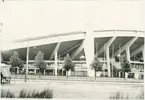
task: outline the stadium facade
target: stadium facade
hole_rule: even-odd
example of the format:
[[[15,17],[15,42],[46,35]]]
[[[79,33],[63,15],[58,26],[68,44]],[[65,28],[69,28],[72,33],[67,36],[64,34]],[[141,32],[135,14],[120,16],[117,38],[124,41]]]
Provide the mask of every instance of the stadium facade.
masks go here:
[[[18,52],[21,59],[29,62],[25,64],[27,65],[28,63],[28,73],[32,73],[37,74],[38,70],[33,64],[34,60],[35,57],[38,51],[40,51],[44,53],[44,59],[47,64],[47,68],[44,72],[45,75],[65,75],[65,71],[63,69],[63,64],[64,58],[68,53],[71,57],[75,65],[75,71],[73,72],[69,72],[70,77],[71,76],[85,76],[94,77],[94,72],[90,65],[94,59],[95,56],[97,56],[99,60],[103,65],[103,71],[99,73],[97,73],[98,76],[119,77],[124,77],[124,74],[119,70],[121,69],[120,60],[123,56],[124,55],[126,55],[127,59],[130,62],[131,66],[131,72],[129,73],[133,73],[135,77],[138,77],[144,73],[144,60],[145,58],[144,49],[145,31],[133,30],[93,30],[89,29],[85,31],[56,34],[38,37],[17,40],[10,50],[2,51],[1,56],[2,63],[7,63],[9,62],[9,58],[13,55],[13,52]]]

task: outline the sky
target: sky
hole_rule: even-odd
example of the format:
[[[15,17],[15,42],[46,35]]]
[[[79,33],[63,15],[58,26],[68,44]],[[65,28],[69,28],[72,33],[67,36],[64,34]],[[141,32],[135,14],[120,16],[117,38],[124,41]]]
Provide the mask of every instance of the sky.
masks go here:
[[[92,30],[119,29],[143,30],[145,30],[145,10],[144,12],[145,6],[144,8],[145,2],[142,0],[122,0],[120,1],[112,0],[108,2],[107,0],[87,1],[72,1],[44,0],[40,1],[20,0],[15,1],[5,0],[5,2],[1,5],[0,6],[1,10],[1,14],[0,18],[3,23],[2,32],[0,35],[1,46],[4,47],[6,46],[14,40],[24,38],[41,36],[51,34],[56,34],[68,32],[83,31],[87,30],[89,28],[94,29]]]

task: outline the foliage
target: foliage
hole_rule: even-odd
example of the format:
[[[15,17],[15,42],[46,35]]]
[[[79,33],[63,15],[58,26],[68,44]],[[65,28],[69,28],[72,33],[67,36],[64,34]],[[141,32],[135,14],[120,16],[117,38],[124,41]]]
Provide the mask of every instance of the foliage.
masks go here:
[[[20,91],[19,98],[53,98],[53,91],[51,89],[47,88],[48,89],[44,89],[40,91],[36,90],[29,91],[25,89],[23,89]]]
[[[15,97],[14,93],[9,91],[10,90],[1,90],[1,98],[15,98]]]
[[[16,52],[14,52],[13,56],[11,56],[10,60],[10,64],[13,70],[14,68],[16,73],[16,69],[18,66],[21,70],[24,66],[24,65],[23,61],[19,58],[19,54]]]
[[[72,70],[73,72],[74,68],[74,63],[73,63],[71,58],[70,58],[69,54],[67,54],[64,61],[64,65],[63,68],[67,71]]]
[[[46,63],[44,61],[44,56],[43,58],[44,54],[42,52],[38,52],[36,56],[35,57],[35,61],[34,62],[35,66],[39,68],[39,73],[42,73],[44,70],[45,68],[46,70]],[[40,75],[41,74],[39,74],[39,75]]]
[[[120,69],[124,72],[128,72],[127,73],[131,71],[130,63],[129,62],[126,57],[127,56],[124,56],[121,62],[121,65],[122,69]]]
[[[114,93],[109,96],[109,99],[115,99],[116,100],[117,99],[122,100],[129,99],[129,94],[127,93],[126,95],[121,92],[118,91]],[[135,99],[144,100],[144,90],[142,88],[141,91],[138,93],[140,94],[138,94],[134,97],[133,98]]]
[[[98,59],[96,56],[91,64],[93,70],[94,68],[95,72],[98,71],[102,71],[102,64]]]
[[[144,100],[144,89],[142,87],[142,89],[138,95],[137,94],[136,99],[140,99]]]
[[[95,79],[96,77],[96,72],[98,71],[102,71],[102,66],[103,66],[101,62],[99,61],[97,57],[96,56],[90,66],[92,67],[93,70],[94,68],[95,74]]]
[[[118,91],[117,92],[112,94],[112,95],[109,96],[109,99],[115,99],[116,100],[117,99],[122,100],[129,99],[129,95],[127,95],[129,94],[125,95],[122,93]]]
[[[74,63],[73,63],[71,58],[70,58],[69,54],[67,54],[64,60],[64,66],[63,67],[66,72],[67,79],[68,77],[68,72],[69,70],[74,71]]]
[[[47,88],[40,91],[38,90],[27,91],[29,90],[23,89],[22,89],[17,97],[16,97],[14,93],[13,93],[8,90],[1,90],[1,97],[4,98],[53,98],[53,91],[51,89]]]

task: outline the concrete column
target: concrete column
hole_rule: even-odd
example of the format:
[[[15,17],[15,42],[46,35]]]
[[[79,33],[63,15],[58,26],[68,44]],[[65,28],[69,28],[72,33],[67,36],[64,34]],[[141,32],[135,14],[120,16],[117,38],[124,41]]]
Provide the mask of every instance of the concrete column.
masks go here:
[[[143,48],[142,52],[143,56],[144,65],[145,67],[145,52],[144,54],[145,50]]]
[[[57,54],[57,52],[55,52],[55,74],[57,77],[57,65],[58,67],[57,62],[57,57],[58,59]]]
[[[107,63],[108,73],[108,77],[112,76],[111,75],[110,70],[110,62],[109,51],[109,47],[107,47],[106,50],[106,57]]]
[[[94,71],[92,70],[90,65],[94,59],[94,39],[93,34],[90,34],[94,32],[92,30],[88,30],[86,34],[85,40],[84,43],[84,48],[86,60],[87,70],[89,78],[90,77],[94,77]]]
[[[47,70],[44,70],[44,76],[46,71]]]
[[[143,67],[144,69],[145,65],[145,36],[144,38],[144,46],[142,51],[144,64]],[[144,81],[145,83],[145,80]]]
[[[119,79],[121,76],[121,72],[119,72]]]
[[[1,65],[2,58],[1,60],[2,57],[1,52],[1,51],[0,49],[0,65]]]
[[[127,59],[130,63],[130,49],[129,46],[126,50]]]
[[[71,76],[71,70],[68,71],[68,76]]]
[[[19,68],[17,66],[17,75],[19,72]]]
[[[34,72],[36,76],[36,69],[34,69]]]

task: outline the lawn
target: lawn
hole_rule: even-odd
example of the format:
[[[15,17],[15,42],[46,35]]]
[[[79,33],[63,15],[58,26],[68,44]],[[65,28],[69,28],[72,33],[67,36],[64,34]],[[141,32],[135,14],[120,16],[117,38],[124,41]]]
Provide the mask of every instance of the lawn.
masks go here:
[[[143,83],[123,83],[105,82],[90,82],[84,81],[86,82],[80,81],[66,81],[48,80],[27,80],[29,81],[25,83],[24,80],[18,80],[14,79],[16,80],[11,81],[11,84],[6,84],[2,85],[1,89],[8,89],[14,92],[18,95],[18,93],[20,90],[20,89],[24,88],[29,90],[36,89],[40,90],[45,88],[48,87],[52,89],[54,94],[54,98],[77,98],[83,99],[81,98],[96,99],[108,99],[110,94],[117,91],[119,91],[125,93],[125,94],[129,93],[129,97],[133,99],[134,99],[137,94],[139,94],[140,91],[143,87]]]

